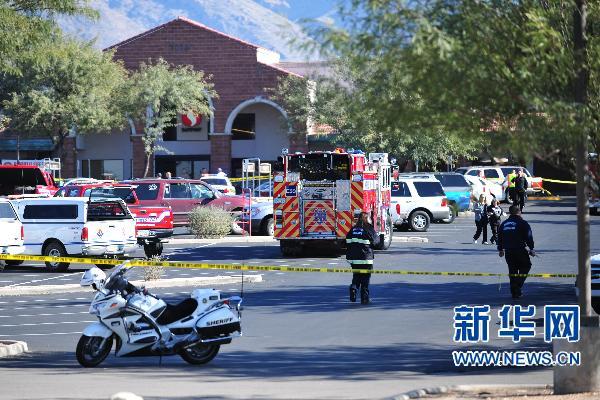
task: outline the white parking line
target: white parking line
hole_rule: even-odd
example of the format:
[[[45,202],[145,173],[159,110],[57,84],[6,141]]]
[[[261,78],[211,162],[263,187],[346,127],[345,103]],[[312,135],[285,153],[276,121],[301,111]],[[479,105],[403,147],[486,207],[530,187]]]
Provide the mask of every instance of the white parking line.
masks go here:
[[[278,275],[282,275],[286,273],[282,272],[277,272],[274,274]]]
[[[89,305],[87,304],[79,304],[77,305],[59,305],[37,306],[16,307],[8,308],[0,308],[0,311],[15,310],[25,310],[36,309],[57,308],[78,307],[89,307]]]
[[[76,332],[64,332],[44,333],[38,333],[20,334],[0,335],[0,337],[6,337],[25,336],[38,336],[59,335],[71,335],[75,334],[80,335],[82,331],[78,331]]]
[[[0,280],[0,283],[12,283],[13,281]]]
[[[90,313],[87,311],[83,311],[81,312],[70,312],[52,313],[30,314],[8,315],[0,315],[0,318],[13,318],[40,317],[50,316],[65,315],[71,315],[86,314]]]
[[[27,281],[28,282],[22,282],[11,285],[6,286],[9,287],[13,287],[22,285],[26,285],[32,283],[42,282],[50,280],[58,279],[63,278],[68,276],[72,276],[75,274],[69,273],[71,274],[66,274],[54,277],[43,279]],[[83,272],[79,274],[83,275]]]
[[[51,322],[42,322],[18,324],[8,324],[0,325],[0,327],[13,327],[28,326],[49,325],[75,324],[79,324],[86,323],[96,322],[96,320],[87,320],[83,321],[73,321]]]
[[[188,273],[180,273],[179,276],[190,276],[190,274]]]
[[[22,276],[26,277],[36,277],[40,275],[38,274],[26,274]]]

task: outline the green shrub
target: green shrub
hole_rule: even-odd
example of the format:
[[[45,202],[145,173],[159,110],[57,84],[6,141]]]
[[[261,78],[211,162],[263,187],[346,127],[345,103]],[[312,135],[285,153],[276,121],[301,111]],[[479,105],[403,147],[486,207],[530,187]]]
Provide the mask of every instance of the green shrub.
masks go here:
[[[190,226],[191,230],[197,238],[222,238],[231,232],[233,222],[234,222],[233,216],[228,212],[220,208],[212,207],[196,207],[190,215]]]

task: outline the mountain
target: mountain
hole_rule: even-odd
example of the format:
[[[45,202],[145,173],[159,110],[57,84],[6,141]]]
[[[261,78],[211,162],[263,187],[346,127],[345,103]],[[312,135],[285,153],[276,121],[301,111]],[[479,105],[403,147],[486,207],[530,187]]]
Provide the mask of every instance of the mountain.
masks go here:
[[[313,55],[307,55],[289,43],[291,37],[300,42],[308,40],[307,36],[302,32],[300,20],[304,18],[312,18],[330,22],[337,0],[162,0],[91,0],[91,6],[99,11],[100,17],[96,22],[81,18],[63,18],[60,22],[62,28],[67,32],[85,39],[95,39],[98,47],[104,48],[180,16],[184,16],[197,21],[217,30],[280,53],[283,60],[299,61],[317,58]]]

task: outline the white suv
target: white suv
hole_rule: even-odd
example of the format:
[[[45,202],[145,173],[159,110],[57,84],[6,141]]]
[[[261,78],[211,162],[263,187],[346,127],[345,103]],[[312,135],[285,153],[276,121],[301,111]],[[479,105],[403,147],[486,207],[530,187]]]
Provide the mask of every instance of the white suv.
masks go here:
[[[66,198],[26,199],[12,201],[24,226],[25,234],[25,254],[58,257],[66,257],[72,255],[97,256],[121,256],[136,250],[137,245],[135,221],[124,202],[120,199],[99,199],[77,198]],[[70,264],[62,262],[46,262],[46,268],[51,271],[65,271]]]
[[[529,195],[543,191],[543,178],[535,177],[524,167],[516,166],[473,166],[471,167],[462,167],[455,170],[455,172],[465,175],[478,177],[482,170],[485,177],[485,179],[496,183],[502,185],[503,189],[505,192],[505,197],[507,201],[509,200],[508,191],[508,184],[506,181],[506,176],[514,170],[522,169],[524,171],[528,184],[527,192]]]
[[[423,174],[412,174],[408,175],[399,175],[398,179],[392,182],[391,201],[391,208],[392,220],[395,226],[400,226],[406,224],[414,231],[423,232],[427,231],[431,221],[444,220],[451,222],[455,216],[450,207],[442,186],[440,182],[431,175]]]

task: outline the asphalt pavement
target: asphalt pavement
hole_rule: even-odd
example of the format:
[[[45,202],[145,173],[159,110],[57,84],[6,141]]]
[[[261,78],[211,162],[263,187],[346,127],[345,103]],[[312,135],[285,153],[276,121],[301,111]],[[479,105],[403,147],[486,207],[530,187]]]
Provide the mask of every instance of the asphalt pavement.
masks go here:
[[[414,389],[439,385],[478,383],[552,384],[552,370],[547,368],[457,368],[452,364],[451,351],[469,348],[453,342],[453,306],[489,304],[495,313],[503,304],[512,304],[506,278],[385,275],[375,275],[372,279],[372,305],[349,304],[346,296],[351,274],[263,272],[264,282],[244,286],[246,306],[243,317],[244,336],[221,349],[220,353],[210,364],[200,367],[190,366],[177,357],[164,357],[160,367],[158,358],[116,358],[112,355],[96,370],[84,370],[75,361],[74,350],[82,329],[95,318],[86,312],[93,294],[0,297],[0,337],[27,341],[31,353],[0,361],[0,399],[84,398],[105,399],[117,391],[128,390],[148,398],[190,399],[199,397],[224,399],[235,398],[381,398]],[[394,243],[390,250],[376,253],[376,268],[428,271],[506,272],[506,266],[493,247],[471,243],[474,230],[473,217],[461,217],[451,224],[434,224],[427,233],[395,232],[394,236],[421,236],[429,238],[429,243]],[[523,215],[532,225],[539,257],[535,258],[532,272],[576,273],[576,217],[573,198],[557,202],[530,202]],[[215,242],[187,248],[183,245],[166,246],[165,253],[170,260],[199,261],[250,265],[341,267],[347,265],[344,258],[308,252],[304,258],[286,259],[281,257],[277,243],[236,243],[225,245]],[[573,279],[531,279],[527,281],[520,305],[575,304]],[[85,266],[73,266],[67,274],[48,274],[37,264],[5,269],[0,275],[0,286],[22,284],[77,283]],[[551,349],[540,336],[517,344],[492,335],[490,342],[477,347],[484,349]],[[165,277],[184,277],[223,274],[227,271],[166,269]],[[157,294],[176,300],[189,295],[191,288],[156,290]],[[600,253],[596,238],[600,232],[600,218],[592,217],[592,252]],[[228,294],[239,294],[240,284],[218,287]],[[499,322],[493,316],[492,327]]]

